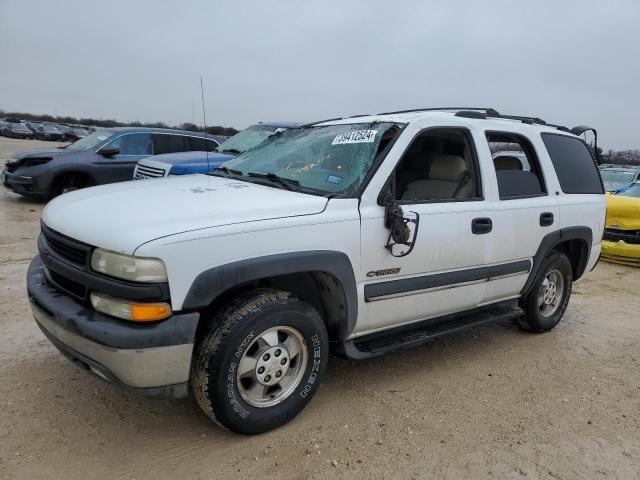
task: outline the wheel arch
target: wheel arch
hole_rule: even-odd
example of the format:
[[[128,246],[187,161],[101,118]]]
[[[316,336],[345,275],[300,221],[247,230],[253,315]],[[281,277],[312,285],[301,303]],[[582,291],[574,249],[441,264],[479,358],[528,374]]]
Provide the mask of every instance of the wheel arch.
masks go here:
[[[70,178],[75,176],[79,176],[88,180],[95,185],[97,182],[95,177],[90,173],[81,169],[73,168],[71,169],[67,169],[55,172],[52,178],[50,190],[53,192],[57,188],[59,187],[61,181],[65,179]]]
[[[563,228],[547,234],[543,239],[533,259],[533,265],[528,279],[521,291],[522,296],[527,294],[531,288],[533,283],[544,260],[552,250],[563,252],[568,257],[572,267],[573,279],[577,281],[584,273],[590,256],[593,236],[591,228],[584,226],[577,226]]]
[[[205,270],[198,275],[189,290],[181,307],[186,310],[198,310],[203,312],[196,337],[204,326],[205,319],[212,317],[206,312],[214,312],[240,292],[253,288],[268,287],[286,290],[311,304],[318,310],[325,321],[331,340],[345,340],[354,329],[357,317],[358,304],[356,283],[353,268],[348,256],[342,252],[332,251],[306,251],[272,255],[242,260]]]

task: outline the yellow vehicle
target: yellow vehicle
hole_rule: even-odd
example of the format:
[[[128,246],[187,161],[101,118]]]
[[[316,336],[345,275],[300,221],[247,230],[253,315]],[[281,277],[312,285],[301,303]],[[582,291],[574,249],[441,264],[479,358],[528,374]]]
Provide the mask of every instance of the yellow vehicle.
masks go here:
[[[640,266],[640,182],[637,182],[616,194],[606,194],[607,211],[604,234],[602,244],[602,259],[612,262],[635,266]]]

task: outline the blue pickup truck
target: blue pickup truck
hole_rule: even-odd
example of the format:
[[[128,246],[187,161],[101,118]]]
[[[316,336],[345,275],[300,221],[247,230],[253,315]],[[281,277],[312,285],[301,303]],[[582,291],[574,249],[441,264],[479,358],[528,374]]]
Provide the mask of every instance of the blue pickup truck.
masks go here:
[[[262,122],[251,126],[228,139],[222,143],[212,152],[196,151],[165,154],[146,157],[137,163],[133,177],[136,180],[181,175],[198,174],[205,174],[221,166],[222,164],[261,142],[278,131],[299,126],[299,123],[287,122]]]

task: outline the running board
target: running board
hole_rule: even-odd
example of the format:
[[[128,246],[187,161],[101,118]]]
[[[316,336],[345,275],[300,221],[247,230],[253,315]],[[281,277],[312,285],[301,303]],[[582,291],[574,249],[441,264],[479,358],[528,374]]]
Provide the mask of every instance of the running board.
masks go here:
[[[488,323],[510,320],[523,315],[523,311],[518,307],[517,300],[513,300],[475,309],[460,313],[423,321],[418,323],[360,337],[344,342],[340,353],[351,359],[362,359],[380,355],[385,353],[418,345],[439,337],[472,327]]]

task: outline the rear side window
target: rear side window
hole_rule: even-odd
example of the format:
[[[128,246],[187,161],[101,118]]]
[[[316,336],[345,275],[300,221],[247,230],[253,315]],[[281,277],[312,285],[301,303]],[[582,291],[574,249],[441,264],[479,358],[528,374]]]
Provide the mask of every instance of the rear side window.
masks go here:
[[[213,151],[219,144],[213,140],[196,137],[188,137],[190,145],[190,150],[197,151]]]
[[[543,133],[542,138],[556,171],[562,191],[569,194],[600,194],[604,193],[599,171],[585,143],[577,138],[557,134]]]
[[[504,132],[487,132],[486,136],[492,155],[498,186],[500,199],[505,200],[540,196],[546,194],[545,183],[535,150],[528,139],[520,135]]]
[[[188,137],[180,135],[160,134],[153,134],[154,150],[154,154],[163,154],[181,152],[189,150]]]

